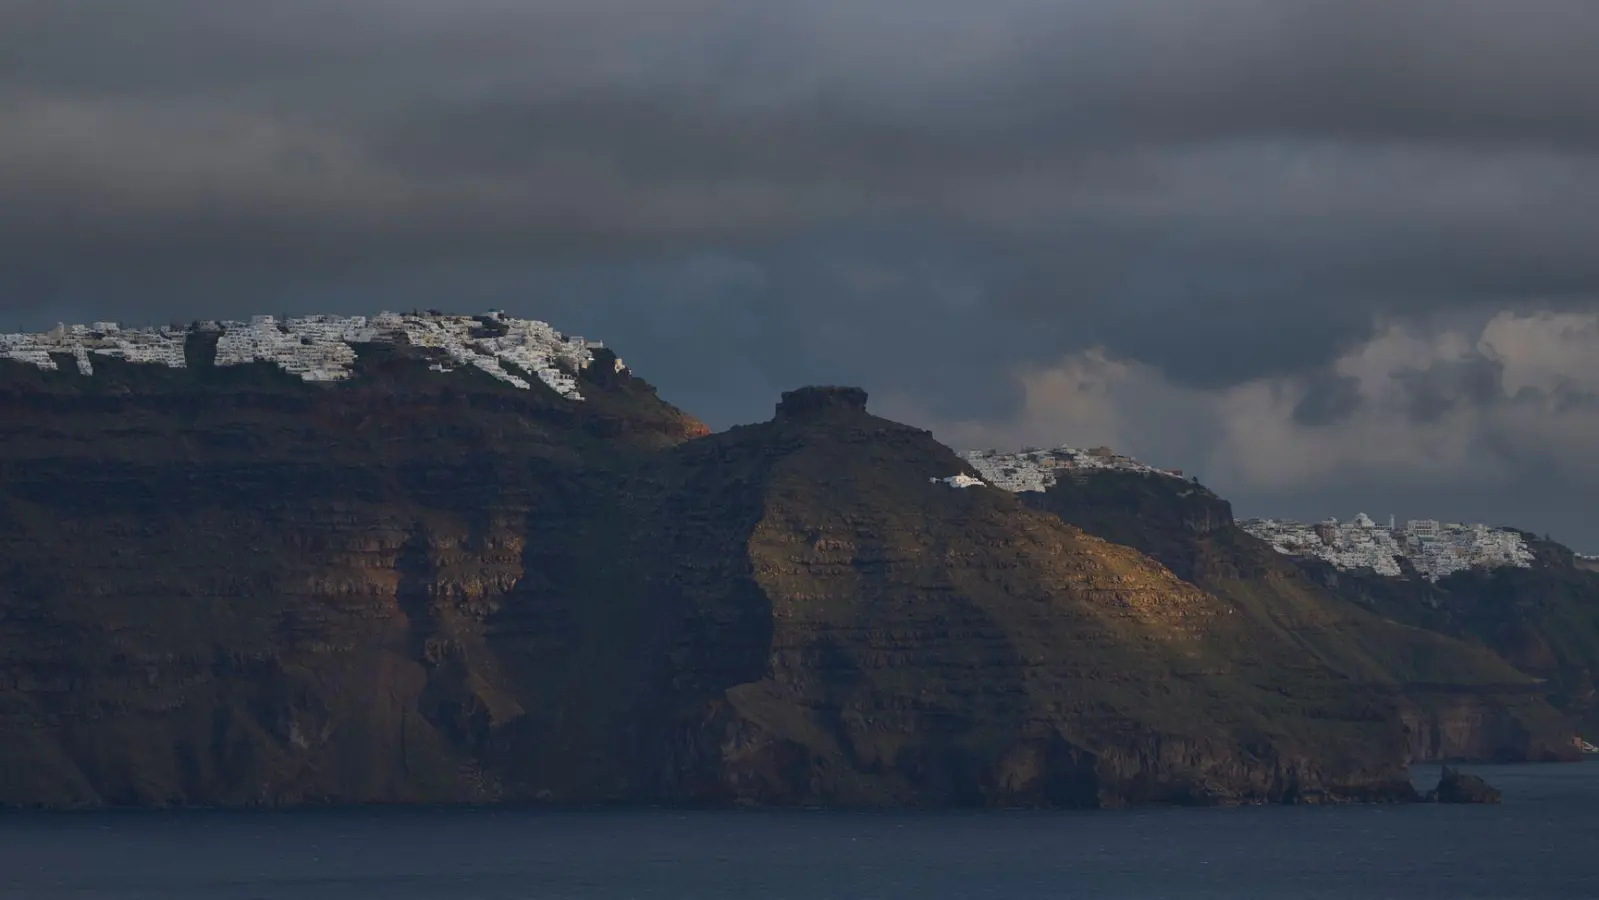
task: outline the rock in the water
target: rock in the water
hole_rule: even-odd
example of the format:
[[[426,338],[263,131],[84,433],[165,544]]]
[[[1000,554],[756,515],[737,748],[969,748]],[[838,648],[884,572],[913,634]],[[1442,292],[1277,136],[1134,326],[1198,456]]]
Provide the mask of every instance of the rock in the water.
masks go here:
[[[1497,804],[1501,802],[1501,792],[1489,785],[1481,777],[1461,772],[1449,767],[1444,767],[1437,788],[1428,794],[1428,799],[1440,803],[1475,804]]]

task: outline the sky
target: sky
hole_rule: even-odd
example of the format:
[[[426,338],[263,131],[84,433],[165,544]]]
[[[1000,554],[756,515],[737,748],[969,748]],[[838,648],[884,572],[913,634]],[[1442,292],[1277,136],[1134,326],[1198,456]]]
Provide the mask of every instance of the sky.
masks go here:
[[[1517,525],[1599,553],[1599,67],[1599,5],[1589,0],[996,0],[282,0],[254,5],[197,0],[0,0],[0,331],[110,318],[134,324],[270,313],[501,309],[607,342],[670,400],[717,428],[768,418],[780,391],[815,382],[863,386],[876,413],[928,428],[954,448],[1104,444],[1199,476],[1245,515],[1427,517]]]

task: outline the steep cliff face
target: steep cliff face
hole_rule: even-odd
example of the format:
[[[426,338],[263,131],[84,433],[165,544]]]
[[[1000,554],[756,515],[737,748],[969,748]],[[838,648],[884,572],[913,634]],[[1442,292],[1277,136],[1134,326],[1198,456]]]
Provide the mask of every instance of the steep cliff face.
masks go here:
[[[1301,636],[1188,583],[1135,549],[1097,539],[998,490],[945,485],[964,464],[925,433],[867,415],[859,391],[811,389],[786,396],[773,421],[713,435],[602,357],[580,374],[582,402],[539,389],[517,390],[469,368],[441,374],[404,344],[360,346],[353,379],[333,386],[303,384],[269,365],[208,369],[203,345],[187,371],[105,361],[91,378],[6,365],[0,384],[0,803],[56,806],[494,801],[1073,805],[1404,797],[1405,733],[1394,700],[1303,649]]]
[[[506,794],[496,762],[507,725],[525,717],[515,654],[500,656],[502,645],[536,654],[563,626],[540,618],[542,587],[565,571],[564,524],[590,500],[590,484],[636,457],[704,433],[703,426],[660,401],[649,386],[610,365],[593,365],[583,376],[588,399],[578,404],[541,388],[517,391],[472,369],[443,375],[404,347],[362,347],[358,377],[338,386],[308,385],[268,365],[180,370],[102,360],[93,379],[8,363],[0,380],[0,755],[0,802],[30,804],[225,804],[496,799]]]
[[[1517,702],[1501,693],[1446,687],[1407,696],[1401,712],[1407,735],[1407,755],[1415,761],[1557,762],[1581,758],[1567,735],[1571,727],[1533,702]]]
[[[1099,536],[1140,549],[1169,566],[1182,577],[1232,604],[1237,610],[1294,641],[1306,656],[1395,701],[1406,725],[1407,753],[1412,759],[1539,760],[1576,758],[1571,741],[1572,723],[1546,702],[1547,687],[1475,643],[1452,639],[1469,636],[1461,628],[1442,636],[1416,617],[1394,621],[1368,597],[1350,596],[1335,577],[1311,578],[1292,561],[1233,525],[1230,505],[1199,485],[1164,477],[1118,472],[1094,472],[1062,479],[1047,492],[1021,495],[1029,505],[1048,511]]]
[[[776,421],[681,445],[704,430],[611,365],[585,372],[583,404],[460,372],[440,377],[400,347],[362,347],[356,379],[332,389],[301,384],[266,366],[175,371],[106,362],[91,380],[18,368],[6,373],[0,547],[4,589],[0,635],[0,800],[43,805],[544,800],[1099,805],[1145,800],[1271,799],[1400,792],[1392,723],[1329,688],[1332,709],[1304,715],[1236,673],[1235,635],[1213,600],[1131,550],[1099,542],[988,489],[962,492],[930,481],[961,466],[925,434],[866,416],[858,392],[809,390],[786,398]]]

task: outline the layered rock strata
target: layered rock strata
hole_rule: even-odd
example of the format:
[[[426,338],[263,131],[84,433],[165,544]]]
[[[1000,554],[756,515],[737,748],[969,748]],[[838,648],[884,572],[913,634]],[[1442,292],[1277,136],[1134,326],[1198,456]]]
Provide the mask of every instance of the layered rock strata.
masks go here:
[[[1407,798],[1405,732],[1399,706],[1303,648],[1303,634],[1255,615],[1132,547],[1105,541],[998,490],[940,483],[973,471],[924,432],[869,416],[858,390],[809,390],[786,395],[773,421],[710,435],[597,348],[588,366],[566,368],[583,400],[534,384],[526,391],[472,365],[442,372],[434,349],[405,342],[355,344],[349,379],[313,384],[270,362],[215,367],[215,333],[192,332],[183,368],[97,358],[93,375],[0,361],[0,804],[45,806],[268,805],[385,802],[656,802],[736,804],[1092,806]]]

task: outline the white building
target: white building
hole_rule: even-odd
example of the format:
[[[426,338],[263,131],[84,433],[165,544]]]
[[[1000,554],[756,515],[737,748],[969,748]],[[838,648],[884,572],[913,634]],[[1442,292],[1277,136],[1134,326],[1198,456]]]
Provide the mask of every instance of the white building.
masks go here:
[[[1435,540],[1440,534],[1440,524],[1438,520],[1425,519],[1423,520],[1411,520],[1407,522],[1405,529],[1406,533],[1423,540]]]
[[[559,332],[546,323],[491,314],[495,329],[485,331],[481,318],[433,313],[400,315],[385,312],[373,317],[321,315],[280,319],[271,315],[252,316],[248,323],[207,321],[195,326],[200,331],[221,333],[216,345],[216,365],[225,367],[265,362],[309,382],[339,382],[352,376],[358,344],[401,342],[437,352],[440,359],[429,367],[444,374],[468,365],[514,387],[529,391],[532,377],[568,399],[582,400],[575,375],[593,362],[593,350],[601,345]],[[189,328],[122,328],[115,322],[97,322],[90,326],[60,326],[43,334],[0,334],[0,360],[8,359],[51,371],[59,368],[55,356],[70,356],[83,376],[93,375],[93,355],[118,358],[131,362],[182,368],[187,366],[185,347]],[[626,368],[617,360],[617,371]]]
[[[1405,563],[1427,579],[1435,581],[1454,572],[1473,567],[1530,566],[1535,558],[1518,532],[1478,525],[1440,524],[1434,520],[1413,520],[1401,531],[1376,527],[1366,515],[1358,514],[1352,523],[1342,524],[1331,517],[1314,526],[1268,519],[1243,520],[1238,523],[1245,531],[1271,544],[1281,554],[1319,558],[1343,570],[1365,569],[1394,578],[1403,574]]]
[[[1085,449],[1063,446],[1049,450],[1027,447],[1019,453],[1005,453],[995,450],[968,451],[963,456],[988,484],[1014,492],[1043,492],[1055,484],[1060,473],[1087,470],[1105,470],[1140,473],[1180,479],[1181,471],[1158,469],[1104,447]]]

